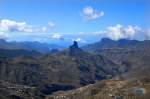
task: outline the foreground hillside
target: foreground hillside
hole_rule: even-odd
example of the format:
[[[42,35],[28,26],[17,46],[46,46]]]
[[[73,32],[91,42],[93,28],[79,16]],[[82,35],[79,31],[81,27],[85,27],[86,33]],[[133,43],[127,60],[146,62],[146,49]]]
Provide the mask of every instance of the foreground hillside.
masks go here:
[[[38,91],[36,87],[30,87],[25,85],[21,85],[13,84],[8,82],[2,81],[0,81],[0,99],[42,99],[44,98],[42,94],[43,93],[40,93],[39,89]]]
[[[103,80],[105,81],[98,82],[95,84],[91,84],[87,86],[79,88],[79,89],[69,91],[65,92],[62,91],[55,93],[52,95],[47,96],[46,99],[149,99],[150,97],[150,82],[148,83],[126,81],[124,80]]]

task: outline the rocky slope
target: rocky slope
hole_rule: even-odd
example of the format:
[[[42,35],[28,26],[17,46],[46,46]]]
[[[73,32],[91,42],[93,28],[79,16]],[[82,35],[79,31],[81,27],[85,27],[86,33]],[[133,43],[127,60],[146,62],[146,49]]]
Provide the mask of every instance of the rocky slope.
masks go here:
[[[150,58],[150,41],[148,40],[143,41],[131,40],[122,39],[117,41],[109,40],[111,39],[104,38],[99,42],[85,46],[84,45],[83,49],[89,52],[99,54],[106,57],[111,60],[117,64],[121,66],[120,68],[124,75],[126,73],[127,78],[134,77],[132,76],[139,78],[140,76],[144,77],[143,72],[147,75],[147,78],[149,77],[148,74],[149,75],[148,71],[150,70],[150,62],[148,61]]]
[[[12,50],[8,49],[0,49],[0,57],[11,58],[22,56],[36,57],[43,55],[42,54],[42,53],[35,51],[31,50],[17,49],[10,49]]]
[[[77,42],[73,42],[75,43],[67,49],[60,51],[54,51],[54,53],[38,57],[24,56],[8,57],[10,58],[4,57],[0,57],[0,98],[3,99],[45,99],[43,98],[50,99],[115,99],[149,99],[150,95],[150,74],[149,76],[150,64],[149,60],[150,58],[150,45],[149,41],[134,41],[126,40],[114,41],[107,39],[103,39],[102,42],[96,44],[90,45],[91,49],[85,48],[88,52],[85,51],[78,47]],[[112,80],[105,80],[110,79]]]
[[[87,86],[79,88],[79,89],[69,91],[65,92],[63,91],[57,92],[51,95],[49,95],[45,98],[48,99],[149,99],[150,97],[150,82],[148,83],[136,82],[132,82],[121,80],[103,80],[105,81],[98,82],[95,84],[91,84]]]
[[[11,84],[19,85],[23,85],[31,87],[34,87],[44,95],[47,95],[52,93],[53,92],[61,90],[68,90],[76,88],[93,83],[94,83],[99,80],[108,79],[113,77],[119,74],[118,65],[117,65],[111,61],[106,58],[101,56],[102,55],[97,55],[88,53],[79,48],[77,42],[73,42],[75,43],[67,49],[66,50],[55,53],[42,56],[37,58],[33,57],[22,56],[13,58],[3,58],[3,56],[0,60],[0,80],[7,82]],[[17,96],[14,97],[21,97],[17,95]]]
[[[18,85],[3,81],[0,81],[0,99],[40,99],[44,98],[42,94],[43,93],[39,93],[41,92],[37,90],[36,87],[31,87],[23,85]]]

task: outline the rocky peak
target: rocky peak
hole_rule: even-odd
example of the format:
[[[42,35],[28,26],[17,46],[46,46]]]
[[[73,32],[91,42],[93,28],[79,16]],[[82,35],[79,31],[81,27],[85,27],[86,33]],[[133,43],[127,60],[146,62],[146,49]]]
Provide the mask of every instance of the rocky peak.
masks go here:
[[[71,55],[75,56],[82,52],[82,48],[81,50],[78,46],[78,42],[76,41],[74,41],[73,46],[72,44],[69,48],[70,54]]]
[[[78,42],[76,41],[74,41],[73,45],[69,47],[74,49],[79,48],[78,46]]]

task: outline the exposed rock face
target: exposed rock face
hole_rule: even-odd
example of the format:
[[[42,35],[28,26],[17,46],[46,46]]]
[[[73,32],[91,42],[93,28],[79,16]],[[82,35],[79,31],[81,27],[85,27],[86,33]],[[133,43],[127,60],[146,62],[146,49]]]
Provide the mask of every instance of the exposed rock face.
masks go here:
[[[78,42],[76,41],[74,41],[73,45],[69,47],[73,49],[77,49],[78,47]]]
[[[84,53],[78,46],[78,45],[77,41],[74,41],[73,45],[69,47],[69,54],[72,56],[77,56],[83,53]]]

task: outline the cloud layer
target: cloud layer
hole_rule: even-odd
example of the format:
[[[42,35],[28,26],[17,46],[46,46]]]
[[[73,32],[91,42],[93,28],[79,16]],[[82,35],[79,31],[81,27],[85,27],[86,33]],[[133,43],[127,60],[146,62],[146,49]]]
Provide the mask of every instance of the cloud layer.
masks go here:
[[[82,13],[82,17],[83,15],[84,19],[88,21],[97,19],[103,16],[104,16],[104,12],[102,11],[98,11],[94,9],[90,6],[86,6],[88,7],[83,8]]]
[[[106,35],[110,38],[114,40],[125,39],[129,38],[127,39],[133,39],[135,36],[136,35],[142,30],[137,26],[133,26],[123,27],[122,25],[118,24],[116,26],[112,26],[108,27],[106,31]]]
[[[26,22],[17,22],[12,20],[4,19],[2,20],[0,20],[0,31],[5,32],[32,32],[33,31],[31,26],[27,25]]]
[[[3,32],[0,32],[0,39],[8,39],[10,37],[8,35]]]
[[[139,34],[144,32],[143,31],[140,27],[136,26],[132,26],[130,25],[126,27],[123,26],[119,24],[118,24],[114,26],[110,26],[106,28],[106,30],[98,32],[95,32],[95,34],[98,34],[102,36],[107,37],[113,40],[126,39],[136,39],[134,38],[138,35],[141,35]]]
[[[59,34],[60,33],[56,33],[52,35],[51,38],[54,39],[60,40],[64,40],[63,35]]]
[[[72,42],[74,40],[75,40],[82,43],[86,43],[88,39],[97,38],[107,37],[113,40],[126,39],[138,39],[137,37],[141,38],[139,39],[140,41],[142,37],[142,40],[150,40],[150,29],[143,29],[137,26],[127,25],[129,26],[124,26],[120,24],[118,24],[111,26],[106,27],[106,29],[104,30],[100,30],[99,32],[87,33],[82,32],[76,33],[65,33],[49,32],[49,28],[50,29],[55,27],[55,24],[53,22],[49,22],[46,26],[40,27],[34,27],[34,28],[26,23],[27,22],[19,22],[11,20],[5,19],[1,20],[0,21],[0,39],[6,39],[11,37],[12,36],[15,38],[15,36],[19,37],[20,36],[28,37],[35,39],[37,41],[44,41],[52,39],[55,40],[60,40]],[[84,14],[85,12],[87,16],[88,14],[92,19],[96,17],[98,13],[93,10],[94,9],[90,7],[86,7],[88,8],[84,9]],[[15,32],[17,34],[13,35],[11,35],[11,32]],[[91,17],[93,13],[93,16],[95,13],[95,17]],[[21,37],[19,38],[23,38]]]
[[[2,19],[4,20],[0,20],[0,31],[3,32],[19,32],[26,33],[41,32],[47,32],[51,29],[55,27],[55,24],[52,22],[50,20],[50,23],[49,21],[47,25],[39,28],[40,27],[34,27],[30,25],[29,25],[25,22],[19,22],[12,20],[6,19]]]
[[[54,23],[50,21],[48,24],[49,29],[50,28],[54,28],[55,26],[55,24]]]

